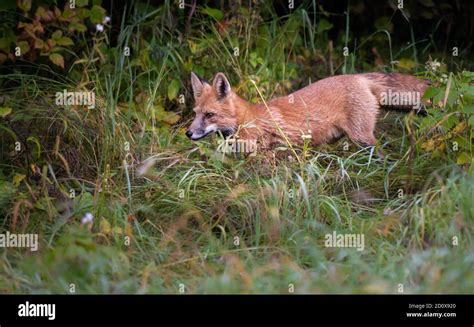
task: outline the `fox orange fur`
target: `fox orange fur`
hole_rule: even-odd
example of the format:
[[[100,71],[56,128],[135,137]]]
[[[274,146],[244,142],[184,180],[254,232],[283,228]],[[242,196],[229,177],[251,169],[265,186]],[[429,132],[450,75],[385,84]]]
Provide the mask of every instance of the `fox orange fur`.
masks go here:
[[[339,75],[323,79],[288,95],[257,104],[253,104],[239,97],[231,88],[229,81],[223,73],[219,73],[214,77],[212,85],[201,79],[195,74],[191,72],[191,80],[195,101],[195,117],[186,134],[191,140],[197,140],[218,131],[225,135],[234,135],[240,139],[256,140],[262,146],[289,141],[301,144],[304,140],[303,135],[314,145],[332,142],[345,135],[354,142],[363,146],[374,146],[376,142],[374,132],[377,116],[381,107],[410,110],[415,106],[409,103],[387,103],[387,94],[413,93],[422,96],[429,84],[428,82],[409,75],[394,73],[374,73]]]

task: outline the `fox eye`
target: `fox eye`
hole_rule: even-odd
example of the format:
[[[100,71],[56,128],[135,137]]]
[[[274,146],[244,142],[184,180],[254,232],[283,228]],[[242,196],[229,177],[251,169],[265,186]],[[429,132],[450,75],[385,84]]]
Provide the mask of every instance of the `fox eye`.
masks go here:
[[[205,118],[210,118],[214,116],[215,114],[211,112],[207,112],[206,114],[205,112]]]

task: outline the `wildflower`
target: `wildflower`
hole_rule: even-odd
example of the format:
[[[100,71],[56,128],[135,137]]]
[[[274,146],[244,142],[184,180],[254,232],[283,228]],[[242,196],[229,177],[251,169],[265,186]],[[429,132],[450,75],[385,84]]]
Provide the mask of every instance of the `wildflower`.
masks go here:
[[[304,141],[306,139],[310,139],[312,138],[311,134],[311,130],[308,130],[308,134],[306,134],[302,133],[301,137]]]
[[[442,74],[440,80],[440,81],[442,84],[446,84],[448,81],[448,75],[444,74]]]
[[[101,32],[105,31],[104,30],[104,25],[100,24],[96,24],[96,31]]]
[[[437,71],[437,70],[441,65],[441,63],[437,61],[437,59],[432,60],[430,59],[426,64],[426,69],[433,72]]]
[[[82,219],[82,221],[81,221],[83,225],[85,224],[92,223],[93,219],[93,215],[92,214],[88,212],[89,213],[86,213]]]
[[[105,16],[102,23],[103,23],[103,25],[107,24],[108,23],[112,20],[111,19],[109,16]]]

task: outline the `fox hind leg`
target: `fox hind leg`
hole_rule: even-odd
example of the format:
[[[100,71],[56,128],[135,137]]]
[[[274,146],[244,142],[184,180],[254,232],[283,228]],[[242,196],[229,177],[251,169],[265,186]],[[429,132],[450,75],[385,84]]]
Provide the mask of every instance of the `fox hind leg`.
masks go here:
[[[367,147],[375,147],[377,142],[377,141],[374,135],[375,126],[376,122],[376,118],[378,110],[378,106],[374,104],[374,106],[369,107],[373,110],[363,110],[362,107],[354,108],[352,110],[352,114],[347,124],[343,129],[345,135],[353,142],[360,146]],[[384,157],[383,152],[379,149],[377,152],[378,156],[382,158]]]
[[[351,104],[349,108],[347,108],[348,113],[348,118],[343,126],[341,126],[344,133],[352,142],[364,147],[375,147],[377,141],[374,135],[374,133],[377,117],[380,107],[376,97],[368,90],[363,94],[359,94],[351,98],[349,102]],[[378,150],[378,156],[383,157],[383,153]]]
[[[373,134],[373,130],[367,129],[369,130],[362,130],[362,133],[355,132],[351,130],[347,130],[346,134],[351,141],[359,145],[364,147],[375,146],[376,144],[376,139]]]
[[[377,141],[373,134],[374,130],[371,126],[365,126],[360,129],[360,125],[358,129],[354,129],[348,128],[345,133],[350,140],[355,143],[361,146],[366,147],[373,147],[375,151],[376,141]],[[380,148],[376,150],[377,156],[382,159],[386,157],[384,153]]]
[[[365,114],[358,117],[353,114],[347,125],[343,129],[344,132],[351,141],[362,146],[375,146],[376,140],[374,133],[376,119],[375,115],[369,115]],[[356,114],[359,110],[354,110]]]
[[[351,141],[361,146],[366,147],[373,147],[375,151],[376,141],[376,139],[373,134],[373,128],[371,131],[370,129],[363,132],[363,134],[355,133],[351,131],[346,132],[346,134]],[[383,159],[385,157],[384,153],[381,149],[377,149],[376,153],[378,157]]]

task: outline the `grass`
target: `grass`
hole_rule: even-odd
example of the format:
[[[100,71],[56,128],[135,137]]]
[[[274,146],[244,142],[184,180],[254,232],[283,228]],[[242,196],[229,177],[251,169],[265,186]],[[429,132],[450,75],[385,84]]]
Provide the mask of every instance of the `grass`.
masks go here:
[[[226,156],[216,153],[217,136],[192,144],[182,132],[189,122],[192,101],[187,90],[188,70],[225,71],[230,74],[239,93],[252,100],[286,93],[305,84],[308,76],[327,75],[330,62],[307,75],[311,58],[297,37],[312,25],[307,11],[263,22],[248,15],[234,25],[249,37],[241,40],[234,34],[221,35],[216,24],[190,35],[186,46],[178,42],[166,21],[170,10],[169,3],[155,10],[164,20],[157,23],[134,7],[131,21],[123,20],[116,47],[111,46],[106,36],[97,36],[84,56],[93,59],[102,55],[116,60],[90,60],[67,79],[47,67],[28,64],[0,77],[3,87],[2,104],[13,108],[14,117],[1,126],[11,131],[2,133],[0,196],[1,231],[14,230],[40,234],[40,251],[8,248],[0,250],[0,293],[290,293],[407,293],[474,293],[474,233],[473,178],[471,164],[459,164],[449,146],[438,152],[425,150],[421,143],[434,135],[422,125],[425,118],[395,113],[383,114],[376,134],[386,157],[376,157],[370,149],[360,149],[345,139],[318,148],[302,147],[279,151],[274,158]],[[76,106],[55,107],[54,93],[63,89],[74,90],[78,89],[95,89],[99,100],[96,111]],[[365,250],[324,246],[325,235],[332,232],[365,234]],[[312,53],[325,55],[326,34],[308,35]],[[170,97],[171,80],[178,79],[187,102],[179,103],[178,96]],[[472,157],[470,127],[458,136]],[[177,124],[170,124],[163,118],[173,111],[183,116]],[[192,26],[212,21],[199,9]],[[124,44],[136,44],[132,57],[122,56]],[[16,139],[27,148],[19,154],[11,153]],[[335,67],[346,67],[346,57],[335,55]],[[92,225],[80,223],[87,212],[95,216]],[[412,33],[411,53],[417,61],[416,41]],[[347,30],[338,44],[347,43]],[[232,49],[238,44],[240,55],[236,57]],[[155,30],[157,38],[144,38]],[[452,133],[453,125],[442,134]],[[161,48],[168,41],[168,51]],[[296,64],[297,56],[304,64]]]

